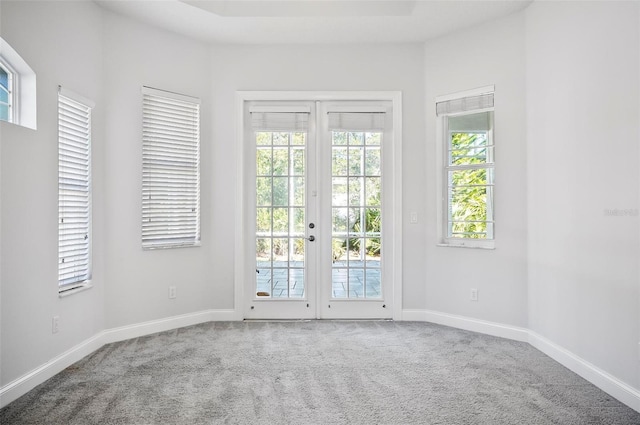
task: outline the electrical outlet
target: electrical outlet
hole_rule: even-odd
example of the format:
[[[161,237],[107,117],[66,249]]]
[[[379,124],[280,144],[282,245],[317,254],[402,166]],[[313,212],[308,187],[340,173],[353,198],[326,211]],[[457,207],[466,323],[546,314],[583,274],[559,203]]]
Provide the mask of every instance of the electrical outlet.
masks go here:
[[[418,213],[416,212],[411,212],[410,215],[410,223],[413,224],[417,224],[418,222]]]
[[[470,297],[471,301],[478,301],[478,289],[474,288],[472,288],[470,293]]]
[[[58,333],[59,329],[59,316],[53,316],[52,321],[52,332],[53,334]]]
[[[170,286],[168,295],[169,299],[175,299],[176,297],[176,287],[174,286]]]

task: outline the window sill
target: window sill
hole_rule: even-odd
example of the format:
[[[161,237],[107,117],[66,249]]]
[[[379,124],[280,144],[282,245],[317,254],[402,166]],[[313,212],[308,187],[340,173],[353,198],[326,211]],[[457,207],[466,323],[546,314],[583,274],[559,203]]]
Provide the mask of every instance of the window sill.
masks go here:
[[[439,243],[436,245],[437,247],[452,248],[479,249],[484,250],[496,250],[495,245],[493,241],[489,242],[480,243],[474,242],[463,242],[449,243],[445,242],[443,243]]]
[[[73,288],[61,291],[58,294],[59,298],[63,298],[92,288],[93,286],[90,281],[86,281],[80,285]]]

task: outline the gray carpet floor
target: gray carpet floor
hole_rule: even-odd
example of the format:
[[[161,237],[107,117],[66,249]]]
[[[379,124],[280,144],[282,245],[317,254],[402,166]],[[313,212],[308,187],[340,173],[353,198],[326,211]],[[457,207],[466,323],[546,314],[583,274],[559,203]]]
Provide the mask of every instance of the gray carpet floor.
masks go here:
[[[303,321],[299,322],[212,322],[107,345],[0,410],[0,424],[367,424],[640,424],[640,415],[527,344],[427,323],[379,321]]]

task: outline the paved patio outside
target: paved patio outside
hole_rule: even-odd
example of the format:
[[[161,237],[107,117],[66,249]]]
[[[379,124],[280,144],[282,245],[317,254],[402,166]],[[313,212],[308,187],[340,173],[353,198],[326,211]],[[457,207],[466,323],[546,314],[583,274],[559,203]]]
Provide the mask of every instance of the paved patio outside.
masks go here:
[[[346,261],[333,262],[332,275],[332,294],[334,298],[381,298],[380,261],[350,261],[348,269]],[[265,268],[257,268],[257,292],[263,292],[271,294],[272,298],[303,298],[305,289],[303,262],[291,262],[288,269],[286,262],[273,262],[273,269]],[[271,284],[273,280],[273,293]]]

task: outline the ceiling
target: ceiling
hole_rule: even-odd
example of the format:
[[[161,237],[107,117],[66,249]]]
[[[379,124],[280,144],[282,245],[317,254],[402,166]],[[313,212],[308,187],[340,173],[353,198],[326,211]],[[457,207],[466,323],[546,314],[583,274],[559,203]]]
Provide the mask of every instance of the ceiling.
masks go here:
[[[429,39],[481,24],[526,8],[533,0],[503,0],[497,1],[473,0],[238,0],[94,0],[103,8],[170,31],[211,43],[238,44],[317,44],[372,43],[400,43],[423,42]]]

